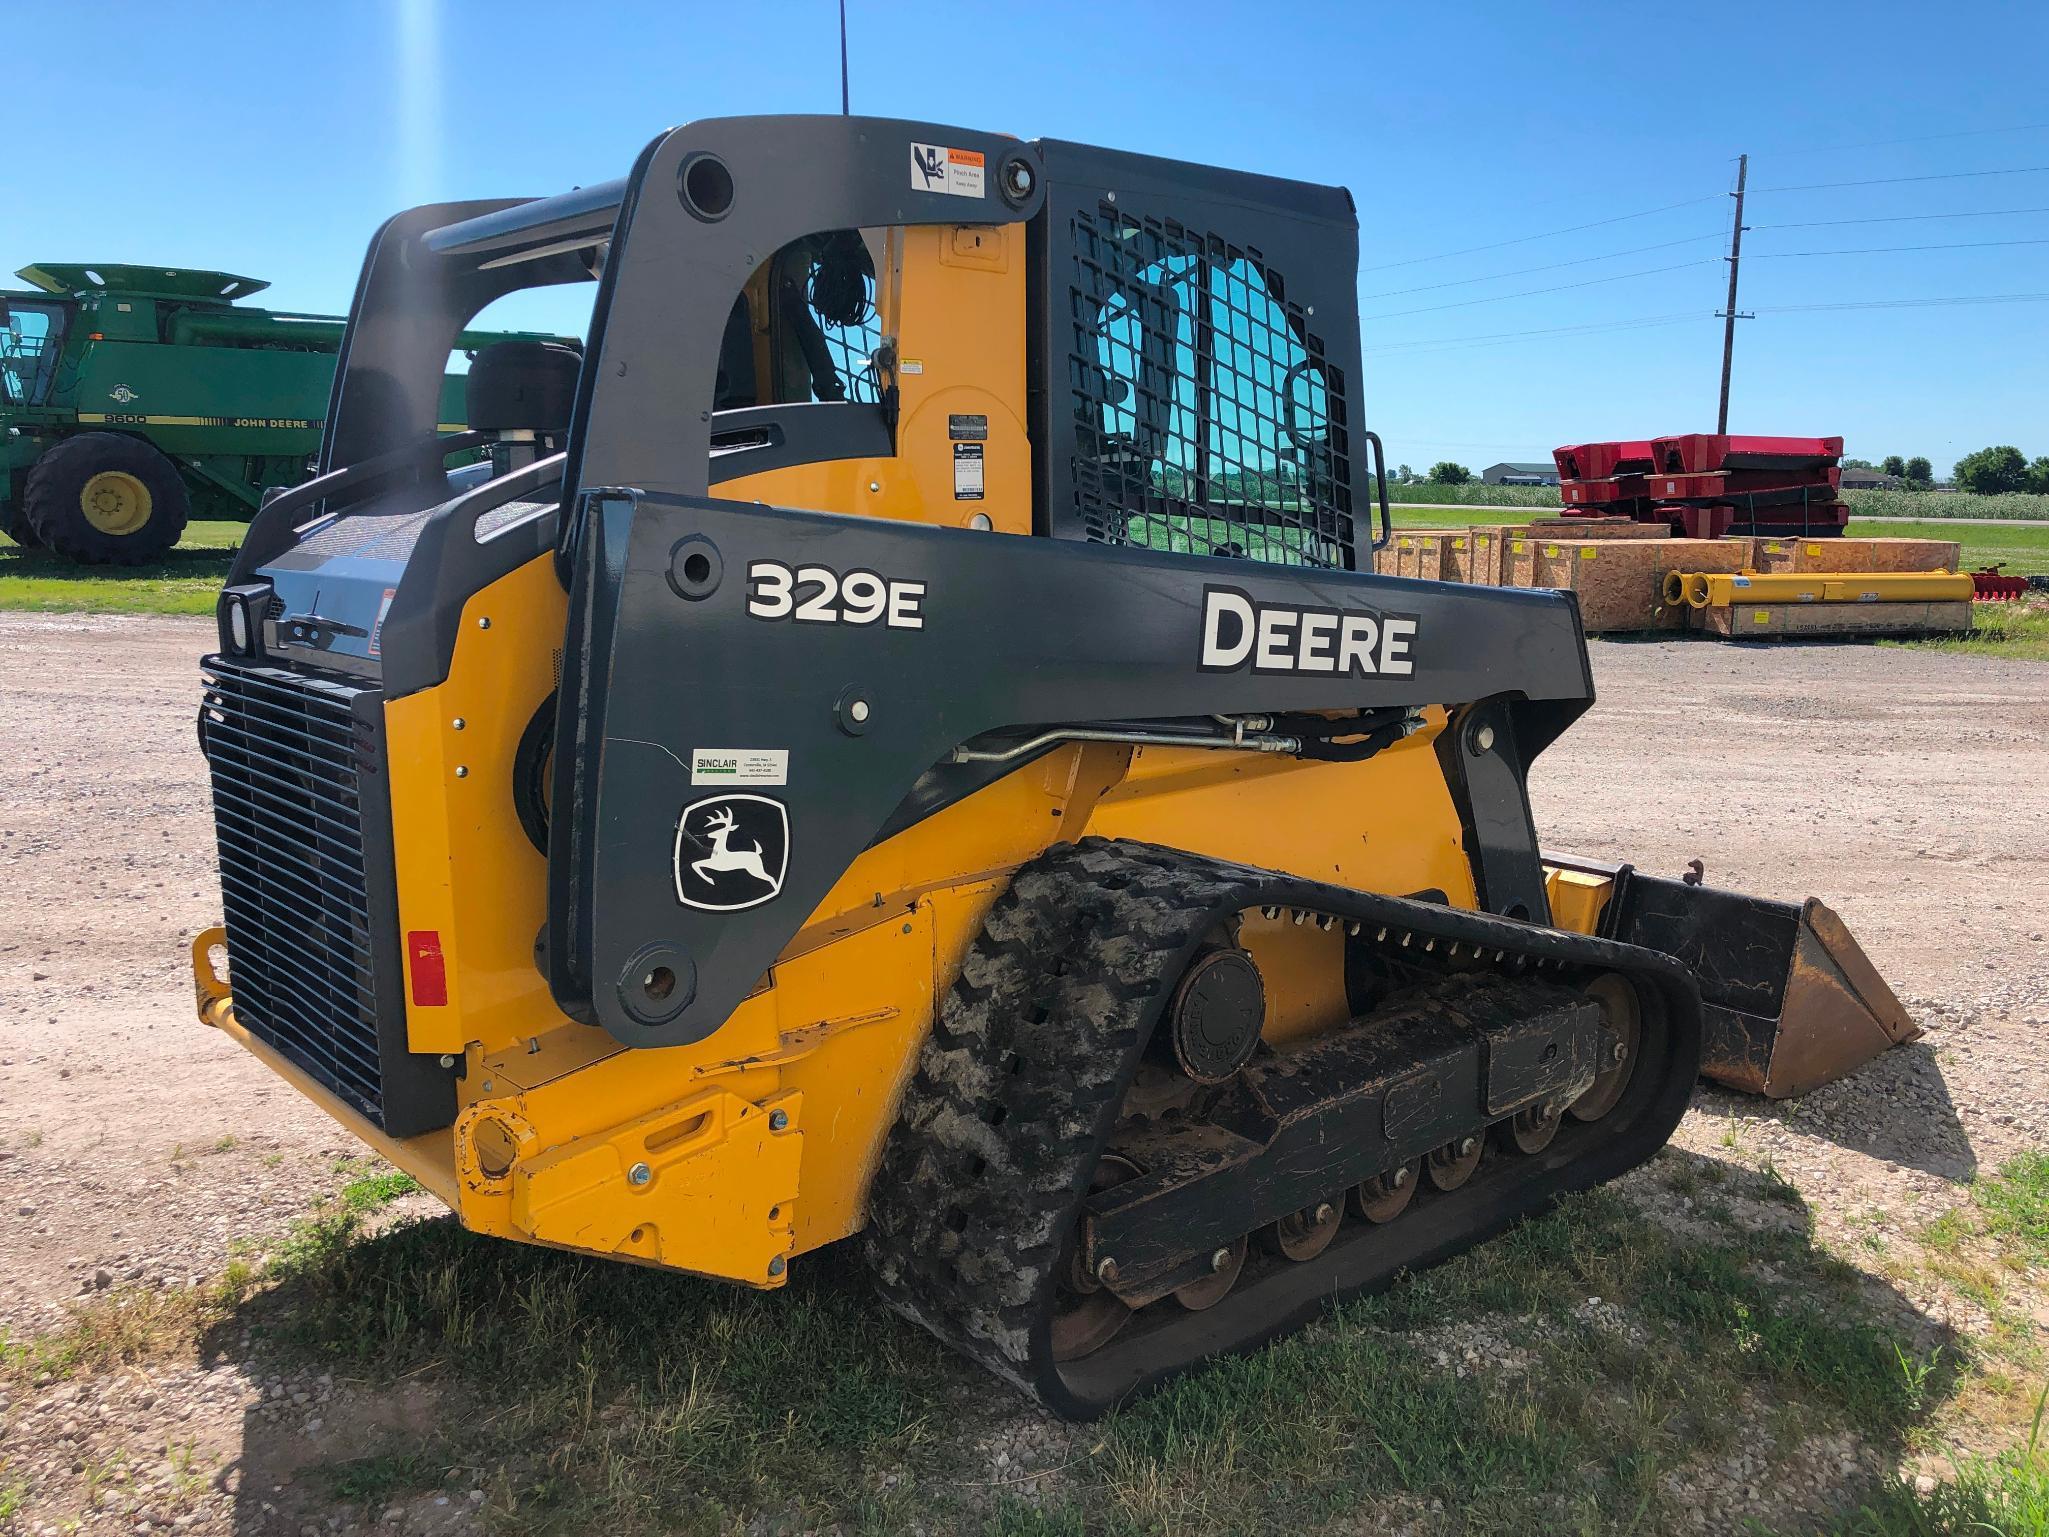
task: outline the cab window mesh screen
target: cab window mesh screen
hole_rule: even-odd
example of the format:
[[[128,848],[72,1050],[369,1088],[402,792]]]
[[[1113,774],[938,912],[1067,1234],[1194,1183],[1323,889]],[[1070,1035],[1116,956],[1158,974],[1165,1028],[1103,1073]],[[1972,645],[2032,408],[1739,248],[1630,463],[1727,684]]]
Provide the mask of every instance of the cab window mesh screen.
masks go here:
[[[1327,365],[1307,311],[1287,301],[1283,278],[1258,255],[1169,221],[1132,217],[1107,204],[1073,215],[1072,355],[1075,514],[1088,540],[1320,567],[1350,567],[1353,535],[1341,374]]]

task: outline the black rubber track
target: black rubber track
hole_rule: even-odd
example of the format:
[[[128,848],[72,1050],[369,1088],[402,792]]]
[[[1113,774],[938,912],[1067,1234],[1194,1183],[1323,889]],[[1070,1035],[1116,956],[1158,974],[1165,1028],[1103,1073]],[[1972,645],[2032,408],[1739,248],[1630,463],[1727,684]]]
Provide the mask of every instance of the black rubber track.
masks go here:
[[[1087,1418],[1210,1357],[1249,1349],[1307,1322],[1334,1300],[1390,1283],[1398,1273],[1448,1258],[1557,1200],[1642,1164],[1664,1144],[1689,1102],[1700,1055],[1700,1004],[1691,975],[1656,952],[1418,901],[1365,894],[1143,844],[1092,839],[1056,848],[1021,868],[990,912],[929,1034],[872,1187],[866,1250],[877,1285],[890,1305],[1060,1414]],[[1623,1101],[1598,1123],[1569,1123],[1541,1155],[1491,1158],[1469,1184],[1450,1194],[1429,1193],[1384,1228],[1354,1221],[1317,1260],[1250,1265],[1229,1298],[1200,1314],[1165,1303],[1142,1310],[1113,1342],[1081,1360],[1055,1365],[1049,1342],[1056,1286],[1098,1156],[1108,1143],[1142,1049],[1178,977],[1202,939],[1228,914],[1264,906],[1359,926],[1363,940],[1416,956],[1455,942],[1503,972],[1571,982],[1614,970],[1634,980],[1644,1011],[1643,1046]]]

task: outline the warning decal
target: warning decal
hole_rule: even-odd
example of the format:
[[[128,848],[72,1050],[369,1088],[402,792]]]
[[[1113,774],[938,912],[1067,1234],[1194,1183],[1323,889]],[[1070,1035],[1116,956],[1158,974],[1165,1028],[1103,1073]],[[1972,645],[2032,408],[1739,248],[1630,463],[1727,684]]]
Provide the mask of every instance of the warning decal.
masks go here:
[[[916,190],[980,199],[985,196],[985,157],[981,152],[913,142],[911,146],[911,186]]]
[[[954,479],[954,496],[956,500],[981,500],[984,496],[984,447],[980,442],[958,442],[953,443]]]
[[[378,658],[381,654],[381,631],[396,594],[396,588],[385,588],[382,593],[380,604],[368,638],[367,651],[369,656]]]

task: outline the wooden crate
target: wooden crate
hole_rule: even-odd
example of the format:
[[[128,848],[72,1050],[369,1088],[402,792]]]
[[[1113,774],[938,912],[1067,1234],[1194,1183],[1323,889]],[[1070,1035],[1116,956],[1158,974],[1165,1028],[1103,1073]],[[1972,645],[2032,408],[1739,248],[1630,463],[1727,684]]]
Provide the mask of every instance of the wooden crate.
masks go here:
[[[1597,519],[1559,518],[1532,519],[1527,528],[1550,539],[1664,539],[1672,537],[1669,525],[1647,523],[1628,518]]]
[[[1972,605],[1969,601],[1915,602],[1737,604],[1688,610],[1689,627],[1707,634],[1738,639],[1874,635],[1910,633],[1947,633],[1971,630],[1973,622]]]
[[[1526,557],[1530,562],[1531,580],[1516,585],[1570,589],[1578,593],[1583,626],[1588,633],[1640,631],[1683,624],[1683,613],[1667,609],[1661,594],[1666,573],[1673,571],[1741,572],[1749,554],[1744,541],[1668,539],[1572,542],[1536,541]]]
[[[1496,550],[1496,533],[1491,528],[1473,527],[1461,533],[1453,533],[1444,540],[1443,575],[1445,580],[1480,585],[1494,585],[1498,583],[1499,568]]]
[[[1957,571],[1961,550],[1959,541],[1899,538],[1846,538],[1810,539],[1759,536],[1756,540],[1755,570],[1768,573]]]
[[[1394,544],[1397,555],[1396,575],[1434,581],[1444,579],[1444,560],[1446,543],[1455,533],[1462,534],[1464,530],[1410,530],[1396,530]]]

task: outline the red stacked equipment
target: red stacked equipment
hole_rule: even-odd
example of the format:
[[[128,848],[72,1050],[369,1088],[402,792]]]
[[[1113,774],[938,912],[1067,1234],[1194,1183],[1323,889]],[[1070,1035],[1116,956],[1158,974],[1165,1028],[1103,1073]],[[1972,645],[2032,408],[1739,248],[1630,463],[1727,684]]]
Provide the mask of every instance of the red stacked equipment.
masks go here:
[[[1840,536],[1849,515],[1839,491],[1843,439],[1699,434],[1565,446],[1554,450],[1565,516],[1627,516],[1642,522],[1666,523],[1681,537],[1715,538],[1728,533],[1817,537]]]

